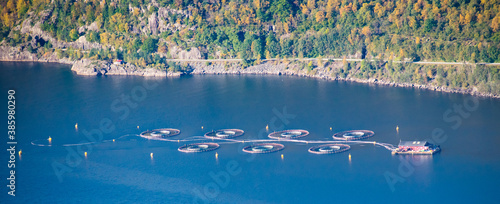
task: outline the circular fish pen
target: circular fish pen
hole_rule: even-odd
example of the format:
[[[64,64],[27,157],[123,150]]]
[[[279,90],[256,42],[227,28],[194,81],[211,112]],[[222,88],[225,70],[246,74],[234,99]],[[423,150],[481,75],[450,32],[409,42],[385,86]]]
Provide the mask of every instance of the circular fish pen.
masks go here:
[[[341,144],[326,144],[324,145],[314,146],[308,149],[309,152],[315,154],[331,154],[340,153],[346,151],[350,149],[350,147],[349,145]]]
[[[283,130],[285,131],[274,132],[268,135],[269,138],[276,139],[294,139],[307,136],[310,133],[306,130],[301,130],[297,129],[299,130]]]
[[[283,149],[284,149],[284,145],[277,143],[259,143],[261,144],[256,144],[248,146],[243,148],[243,151],[247,153],[270,153],[279,151]]]
[[[192,153],[203,152],[212,151],[219,148],[219,144],[215,143],[193,143],[195,144],[190,144],[184,145],[178,148],[178,151],[186,153]]]
[[[338,140],[359,140],[368,138],[374,136],[374,132],[369,130],[351,130],[349,131],[345,131],[336,133],[333,135],[333,139]]]
[[[163,138],[175,136],[179,134],[180,134],[180,130],[176,129],[168,128],[163,128],[161,129],[157,129],[145,131],[140,134],[141,137],[146,138]]]
[[[239,129],[223,129],[219,130],[213,131],[207,133],[204,135],[206,138],[217,139],[226,139],[238,137],[243,135],[244,133],[244,131]]]

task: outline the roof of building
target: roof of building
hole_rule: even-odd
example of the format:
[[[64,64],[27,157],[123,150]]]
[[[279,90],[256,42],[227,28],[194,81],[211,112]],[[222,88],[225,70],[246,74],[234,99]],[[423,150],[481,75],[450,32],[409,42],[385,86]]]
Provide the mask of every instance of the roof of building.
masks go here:
[[[399,145],[400,146],[427,146],[429,143],[426,141],[401,141]]]

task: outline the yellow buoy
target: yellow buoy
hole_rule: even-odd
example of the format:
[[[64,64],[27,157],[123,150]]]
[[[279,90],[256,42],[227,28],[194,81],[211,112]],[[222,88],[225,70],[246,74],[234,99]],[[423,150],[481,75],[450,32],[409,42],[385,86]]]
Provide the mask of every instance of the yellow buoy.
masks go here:
[[[139,129],[139,126],[137,126],[137,129]]]
[[[351,154],[349,154],[349,160],[351,160]]]
[[[87,157],[87,152],[84,152],[84,156]]]
[[[398,127],[397,125],[396,130],[399,134],[399,126]]]
[[[115,142],[115,139],[113,139],[113,142]]]
[[[51,142],[52,139],[49,135],[48,141]]]
[[[332,127],[330,127],[330,131],[332,131]]]
[[[269,129],[269,126],[267,124],[266,126],[266,131],[270,130]]]
[[[204,128],[202,125],[201,127],[202,131]]]
[[[150,153],[150,157],[153,158],[153,153]]]
[[[282,153],[281,155],[281,159],[284,159],[284,155]]]
[[[78,130],[78,123],[75,124],[75,129]]]
[[[216,152],[215,154],[215,158],[218,159],[218,153]]]
[[[20,157],[22,153],[22,150],[20,150],[18,154],[19,154]]]
[[[181,140],[178,140],[178,144],[180,141]]]

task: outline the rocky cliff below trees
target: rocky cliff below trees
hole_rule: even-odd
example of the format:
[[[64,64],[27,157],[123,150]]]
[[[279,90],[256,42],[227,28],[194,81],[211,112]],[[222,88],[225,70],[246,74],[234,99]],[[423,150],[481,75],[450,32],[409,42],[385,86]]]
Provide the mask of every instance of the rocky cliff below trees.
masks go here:
[[[304,69],[304,62],[296,61],[283,63],[277,63],[273,61],[243,68],[239,62],[224,62],[214,63],[202,62],[188,63],[184,62],[183,66],[190,66],[190,72],[171,72],[154,68],[140,68],[132,64],[124,64],[116,65],[106,61],[85,59],[72,61],[67,58],[60,59],[54,54],[38,58],[35,54],[24,51],[19,48],[0,46],[0,61],[22,61],[55,62],[68,64],[72,64],[71,70],[80,75],[96,76],[103,75],[133,75],[149,77],[177,77],[183,74],[193,74],[200,75],[209,74],[213,75],[224,74],[238,75],[243,74],[270,75],[284,75],[308,77],[329,80],[335,80],[362,83],[393,86],[396,87],[406,87],[420,89],[425,89],[443,92],[458,93],[468,94],[487,97],[500,98],[500,95],[496,95],[491,93],[484,93],[479,91],[475,88],[471,89],[442,87],[430,84],[399,83],[372,78],[368,79],[363,79],[351,77],[341,77],[335,73],[343,67],[342,62],[333,62],[324,67],[317,67],[313,69]]]
[[[72,64],[72,61],[66,58],[60,59],[57,57],[56,53],[50,52],[52,53],[46,53],[42,56],[38,56],[37,54],[29,52],[30,51],[25,50],[21,47],[0,46],[0,61],[29,61],[50,62],[55,62],[68,64]]]
[[[333,80],[380,85],[398,87],[403,87],[419,89],[424,89],[443,92],[468,94],[478,96],[497,98],[500,98],[500,95],[490,93],[486,93],[478,91],[477,88],[468,89],[462,88],[453,88],[438,86],[431,84],[400,83],[373,78],[365,79],[350,77],[342,77],[336,74],[344,65],[340,62],[327,63],[329,64],[324,67],[318,67],[310,70],[308,69],[304,69],[304,62],[296,61],[289,63],[282,63],[268,62],[257,65],[244,68],[238,63],[215,63],[211,64],[201,63],[188,63],[192,70],[191,74],[196,74],[200,75],[209,74],[227,74],[236,75],[245,74],[268,75],[283,75],[307,77],[329,80]]]
[[[183,73],[179,72],[167,72],[166,70],[162,70],[153,68],[139,68],[132,64],[117,64],[119,65],[109,63],[105,61],[94,61],[87,59],[82,59],[75,62],[72,67],[71,70],[76,72],[76,74],[83,75],[99,76],[100,75],[134,75],[150,77],[162,77],[179,76]]]
[[[77,75],[89,75],[93,76],[106,75],[134,75],[152,77],[162,77],[181,76],[181,72],[166,72],[168,71],[154,68],[139,68],[132,64],[122,64],[116,65],[106,61],[85,59],[79,60],[72,60],[68,58],[61,58],[60,60],[55,52],[47,53],[42,56],[38,56],[38,55],[25,50],[19,47],[0,46],[0,61],[19,61],[42,62],[54,62],[68,64],[72,64],[71,70],[75,71]]]

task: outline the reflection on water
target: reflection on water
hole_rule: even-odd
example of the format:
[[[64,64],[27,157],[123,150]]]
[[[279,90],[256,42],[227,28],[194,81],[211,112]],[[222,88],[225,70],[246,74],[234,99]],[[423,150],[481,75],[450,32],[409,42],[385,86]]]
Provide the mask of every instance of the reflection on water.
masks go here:
[[[282,76],[224,75],[156,79],[128,76],[92,77],[74,75],[65,64],[0,63],[0,80],[1,94],[14,87],[17,98],[17,135],[24,156],[16,165],[19,202],[24,203],[40,199],[57,203],[66,202],[147,202],[188,203],[200,197],[198,191],[210,201],[223,203],[246,202],[294,203],[319,202],[380,202],[399,203],[411,196],[411,202],[445,201],[450,202],[494,202],[500,171],[500,136],[500,100],[480,98],[478,109],[465,118],[458,129],[453,129],[443,118],[443,113],[470,96],[400,88]],[[315,144],[297,144],[281,142],[286,146],[280,153],[252,155],[242,152],[242,148],[251,144],[221,144],[217,152],[186,154],[176,150],[185,143],[153,141],[136,137],[119,137],[159,128],[175,128],[181,130],[181,134],[172,138],[179,140],[194,136],[201,136],[214,129],[237,128],[246,131],[241,140],[266,138],[269,132],[277,131],[282,123],[284,129],[302,129],[310,131],[307,140],[320,140],[331,139],[333,133],[349,130],[367,129],[375,132],[375,136],[368,139],[382,143],[398,144],[400,140],[424,140],[432,137],[432,131],[439,127],[450,137],[441,144],[442,152],[434,155],[392,155],[387,149],[373,145],[352,145],[348,152],[330,155],[314,155],[306,151]],[[95,144],[81,152],[88,152],[88,157],[73,154],[66,148],[55,144],[71,144],[89,140],[85,133],[100,129],[104,143]],[[156,84],[155,88],[148,89],[142,100],[123,101],[145,84]],[[391,172],[403,178],[391,191],[384,177],[384,172]],[[60,183],[52,165],[55,161],[69,166]],[[241,170],[237,175],[226,177],[228,164],[236,163]],[[33,146],[30,141],[39,141],[45,145],[50,135],[53,147]],[[113,131],[102,131],[102,121],[111,121]],[[277,112],[282,113],[286,108],[286,113],[296,116],[283,122]],[[6,129],[6,117],[0,117],[0,128]],[[0,171],[0,177],[7,178],[6,171]],[[83,159],[80,163],[73,165],[79,156]],[[205,187],[213,194],[204,194]],[[3,156],[0,161],[5,164],[7,160]]]

